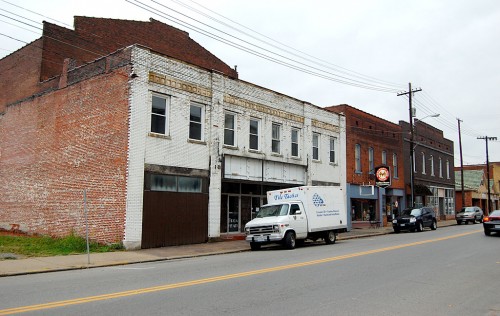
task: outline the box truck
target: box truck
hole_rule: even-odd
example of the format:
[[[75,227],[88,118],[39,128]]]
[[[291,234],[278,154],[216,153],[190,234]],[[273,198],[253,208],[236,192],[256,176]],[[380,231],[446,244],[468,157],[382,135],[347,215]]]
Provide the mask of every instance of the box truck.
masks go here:
[[[321,238],[328,244],[335,243],[338,233],[347,232],[347,220],[346,197],[345,189],[338,186],[303,186],[267,192],[267,198],[268,204],[262,206],[257,213],[255,218],[248,222],[245,226],[246,239],[250,244],[252,250],[259,250],[263,244],[280,243],[289,249],[295,249],[296,243],[309,239],[315,241]]]

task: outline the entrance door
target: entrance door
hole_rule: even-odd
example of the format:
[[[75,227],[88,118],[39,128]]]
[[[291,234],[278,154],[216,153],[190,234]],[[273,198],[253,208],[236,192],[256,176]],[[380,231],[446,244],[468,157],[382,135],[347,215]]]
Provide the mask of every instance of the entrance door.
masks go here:
[[[235,232],[239,232],[240,222],[239,210],[240,208],[240,201],[239,196],[229,196],[228,199],[228,226],[227,231],[228,233]]]

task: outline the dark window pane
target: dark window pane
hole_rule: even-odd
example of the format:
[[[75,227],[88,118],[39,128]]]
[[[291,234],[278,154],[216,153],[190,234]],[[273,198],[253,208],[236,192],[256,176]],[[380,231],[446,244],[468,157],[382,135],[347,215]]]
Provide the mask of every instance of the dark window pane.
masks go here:
[[[151,132],[163,134],[165,134],[165,127],[166,117],[164,116],[152,114],[151,125]]]
[[[164,115],[166,114],[166,99],[155,96],[153,96],[152,99],[152,113]]]
[[[189,138],[192,139],[200,140],[202,139],[201,136],[202,133],[201,128],[201,124],[191,122],[190,125],[189,134]]]
[[[224,144],[229,145],[234,145],[234,131],[230,130],[225,130],[224,133]]]

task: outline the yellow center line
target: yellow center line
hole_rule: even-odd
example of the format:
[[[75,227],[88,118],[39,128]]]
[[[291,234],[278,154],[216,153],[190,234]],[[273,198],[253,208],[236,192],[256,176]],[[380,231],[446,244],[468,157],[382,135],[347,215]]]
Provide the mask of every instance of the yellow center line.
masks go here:
[[[321,259],[298,263],[249,271],[189,281],[139,289],[99,295],[73,299],[33,305],[19,307],[0,310],[0,315],[7,315],[54,308],[73,305],[106,300],[155,292],[162,291],[191,286],[204,284],[262,274],[291,269],[319,264],[347,259],[409,247],[461,237],[483,231],[477,230],[475,231],[445,237],[422,241],[399,245],[360,252]]]

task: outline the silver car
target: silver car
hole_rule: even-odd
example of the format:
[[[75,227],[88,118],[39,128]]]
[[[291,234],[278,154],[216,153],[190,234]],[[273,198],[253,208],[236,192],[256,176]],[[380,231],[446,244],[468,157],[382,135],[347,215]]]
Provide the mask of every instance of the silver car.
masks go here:
[[[469,207],[463,207],[460,212],[456,213],[455,218],[457,222],[458,225],[464,223],[468,224],[470,222],[473,224],[477,222],[481,223],[483,220],[483,213],[482,209],[476,206],[471,206]]]

